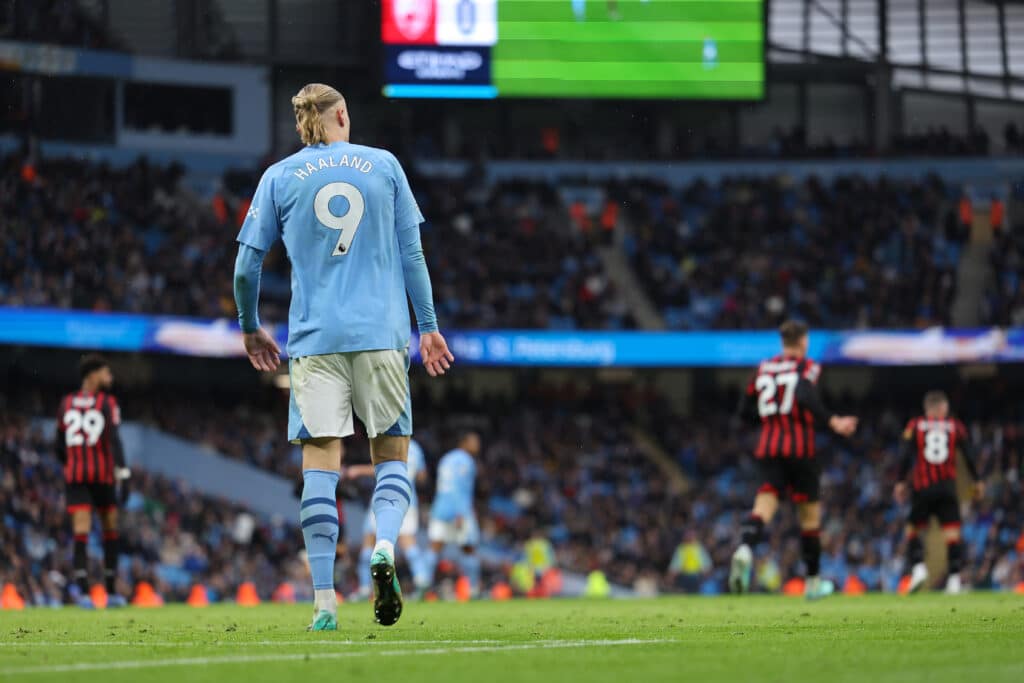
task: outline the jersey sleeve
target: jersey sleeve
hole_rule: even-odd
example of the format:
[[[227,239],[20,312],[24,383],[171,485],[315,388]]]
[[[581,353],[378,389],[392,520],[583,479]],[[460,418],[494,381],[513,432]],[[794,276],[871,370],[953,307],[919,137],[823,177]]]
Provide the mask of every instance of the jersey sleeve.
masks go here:
[[[902,434],[902,439],[908,441],[912,440],[914,437],[914,433],[916,426],[917,418],[912,418],[914,419],[909,420]]]
[[[395,186],[395,205],[394,210],[396,227],[399,231],[413,227],[418,227],[425,220],[415,199],[406,174],[397,159],[391,156]]]
[[[118,427],[121,425],[121,413],[119,405],[115,397],[108,394],[105,403],[106,410],[111,425]]]
[[[268,169],[261,178],[236,241],[264,252],[269,251],[280,237],[280,226],[274,196],[275,179],[272,169]]]
[[[816,385],[820,377],[821,367],[818,363],[808,359],[804,365],[801,375],[802,378],[807,380],[811,383]]]
[[[56,416],[56,427],[59,441],[60,440],[60,436],[66,429],[64,423],[64,416],[66,409],[67,397],[63,397],[58,406],[58,410]]]

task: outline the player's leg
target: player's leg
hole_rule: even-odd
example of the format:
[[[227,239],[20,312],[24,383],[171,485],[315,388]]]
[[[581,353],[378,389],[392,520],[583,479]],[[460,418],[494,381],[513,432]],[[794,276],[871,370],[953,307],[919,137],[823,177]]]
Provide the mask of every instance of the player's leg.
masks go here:
[[[308,630],[337,630],[337,602],[334,583],[334,571],[340,528],[337,505],[337,489],[343,448],[341,439],[353,433],[351,367],[344,353],[290,359],[291,394],[288,431],[290,442],[302,444],[303,486],[300,509],[300,520],[314,588],[314,619]]]
[[[797,508],[798,518],[801,530],[801,553],[805,568],[805,595],[810,599],[815,599],[827,596],[834,592],[834,585],[831,581],[820,578],[821,541],[820,537],[821,515],[821,505],[819,501],[798,503]]]
[[[428,526],[427,534],[429,543],[425,563],[425,571],[431,585],[436,585],[436,570],[439,559],[449,541],[454,538],[450,525],[442,520],[431,517]]]
[[[329,437],[303,441],[303,477],[304,483],[301,501],[300,519],[314,590],[314,606],[315,616],[309,630],[336,630],[337,601],[334,582],[334,569],[340,528],[337,510],[336,494],[341,460],[341,442],[339,438]]]
[[[73,578],[77,593],[74,597],[78,604],[85,608],[93,607],[89,592],[87,544],[92,522],[93,506],[91,492],[85,484],[68,484],[66,490],[66,498],[67,510],[70,520],[73,538],[73,554],[72,558]]]
[[[117,574],[120,550],[119,527],[119,517],[116,502],[116,493],[114,487],[104,485],[97,493],[97,497],[103,499],[97,501],[97,507],[99,514],[103,537],[104,569],[105,588],[108,595],[107,607],[122,607],[127,605],[126,599],[117,592]]]
[[[572,9],[577,21],[583,21],[586,17],[586,4],[587,0],[571,0]]]
[[[403,521],[411,500],[411,483],[408,478],[407,455],[410,437],[381,435],[371,439],[371,457],[375,467],[376,483],[371,502],[377,526],[376,540],[370,562],[370,573],[375,589],[374,611],[377,622],[385,626],[393,625],[401,616],[403,605],[401,590],[395,566],[395,548]]]
[[[907,565],[910,569],[910,581],[908,585],[908,592],[914,594],[928,585],[929,575],[925,561],[923,540],[931,512],[928,500],[922,494],[914,493],[911,499],[911,508],[906,528],[907,548]]]
[[[357,571],[359,583],[358,591],[355,597],[358,601],[369,599],[371,592],[370,562],[376,537],[376,527],[372,510],[368,506],[364,519],[363,538],[359,556],[359,564]]]
[[[954,495],[944,497],[939,506],[937,512],[947,549],[948,573],[945,592],[951,595],[961,594],[962,589],[961,572],[965,558],[965,548],[962,542],[961,525],[958,501]]]
[[[787,465],[789,472],[788,476],[793,495],[793,500],[797,505],[797,514],[801,532],[801,553],[805,568],[805,594],[808,599],[818,599],[832,594],[836,588],[831,581],[820,577],[821,542],[820,534],[822,515],[822,507],[820,501],[820,468],[814,460],[790,461]]]
[[[431,570],[428,564],[429,552],[422,549],[417,541],[417,536],[419,528],[419,512],[417,507],[410,507],[406,514],[399,536],[399,546],[411,570],[416,593],[421,596],[430,587],[431,579]]]
[[[462,526],[458,531],[458,544],[462,551],[460,563],[461,574],[468,579],[470,586],[470,592],[473,597],[477,596],[481,589],[481,560],[475,549],[479,543],[479,529],[476,517],[472,515],[463,519]]]
[[[772,520],[778,509],[778,492],[785,486],[780,464],[776,460],[765,459],[759,462],[763,482],[758,491],[750,514],[741,526],[741,535],[740,542],[732,557],[729,578],[729,590],[736,594],[746,593],[749,589],[753,562],[753,554],[756,547],[762,540],[765,526]]]
[[[396,623],[402,613],[402,596],[395,566],[395,548],[403,521],[412,499],[412,484],[408,476],[408,451],[412,428],[411,403],[408,378],[409,360],[406,350],[385,350],[345,354],[351,356],[353,384],[353,404],[357,415],[362,419],[370,439],[371,460],[374,466],[376,483],[371,502],[376,524],[376,540],[370,563],[371,578],[375,587],[374,611],[377,622],[386,626]]]

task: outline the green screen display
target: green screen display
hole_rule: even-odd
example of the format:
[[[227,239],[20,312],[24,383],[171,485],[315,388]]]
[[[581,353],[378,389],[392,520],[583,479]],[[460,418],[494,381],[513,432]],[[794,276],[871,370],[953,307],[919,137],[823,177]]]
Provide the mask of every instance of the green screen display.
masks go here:
[[[761,99],[764,95],[764,0],[382,0],[382,37],[385,65],[385,94],[394,97],[546,97],[721,99]]]
[[[493,47],[491,80],[499,96],[646,98],[757,99],[764,95],[764,49],[763,0],[498,0],[498,40]]]

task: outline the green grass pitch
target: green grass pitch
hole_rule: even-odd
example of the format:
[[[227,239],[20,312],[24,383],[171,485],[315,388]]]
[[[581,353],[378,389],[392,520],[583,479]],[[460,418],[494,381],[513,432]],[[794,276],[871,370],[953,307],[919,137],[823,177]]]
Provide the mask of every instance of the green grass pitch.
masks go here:
[[[421,681],[496,683],[503,681],[660,681],[731,682],[858,681],[999,682],[1024,680],[1024,596],[977,594],[950,598],[945,596],[836,598],[816,603],[771,596],[736,598],[669,598],[623,601],[531,601],[460,604],[409,604],[399,625],[386,629],[372,624],[369,604],[342,605],[338,633],[305,633],[311,610],[307,606],[213,607],[202,609],[174,606],[159,609],[86,612],[73,609],[0,612],[0,681],[204,682]]]

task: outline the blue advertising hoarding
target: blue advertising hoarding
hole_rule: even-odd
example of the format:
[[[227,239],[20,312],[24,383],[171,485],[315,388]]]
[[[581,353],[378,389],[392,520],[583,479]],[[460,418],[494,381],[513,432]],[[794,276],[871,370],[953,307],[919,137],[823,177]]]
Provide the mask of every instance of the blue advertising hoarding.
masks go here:
[[[778,337],[774,331],[696,332],[628,332],[512,330],[465,331],[451,330],[445,332],[452,350],[461,364],[485,366],[601,367],[737,367],[754,365],[778,351]],[[240,357],[244,355],[240,330],[234,321],[34,308],[0,307],[0,344],[119,351],[161,352],[201,357]],[[813,358],[832,364],[873,365],[928,365],[981,362],[1024,362],[1024,328],[960,330],[934,328],[920,331],[812,331],[810,352]],[[288,334],[285,325],[268,326],[283,348]]]

